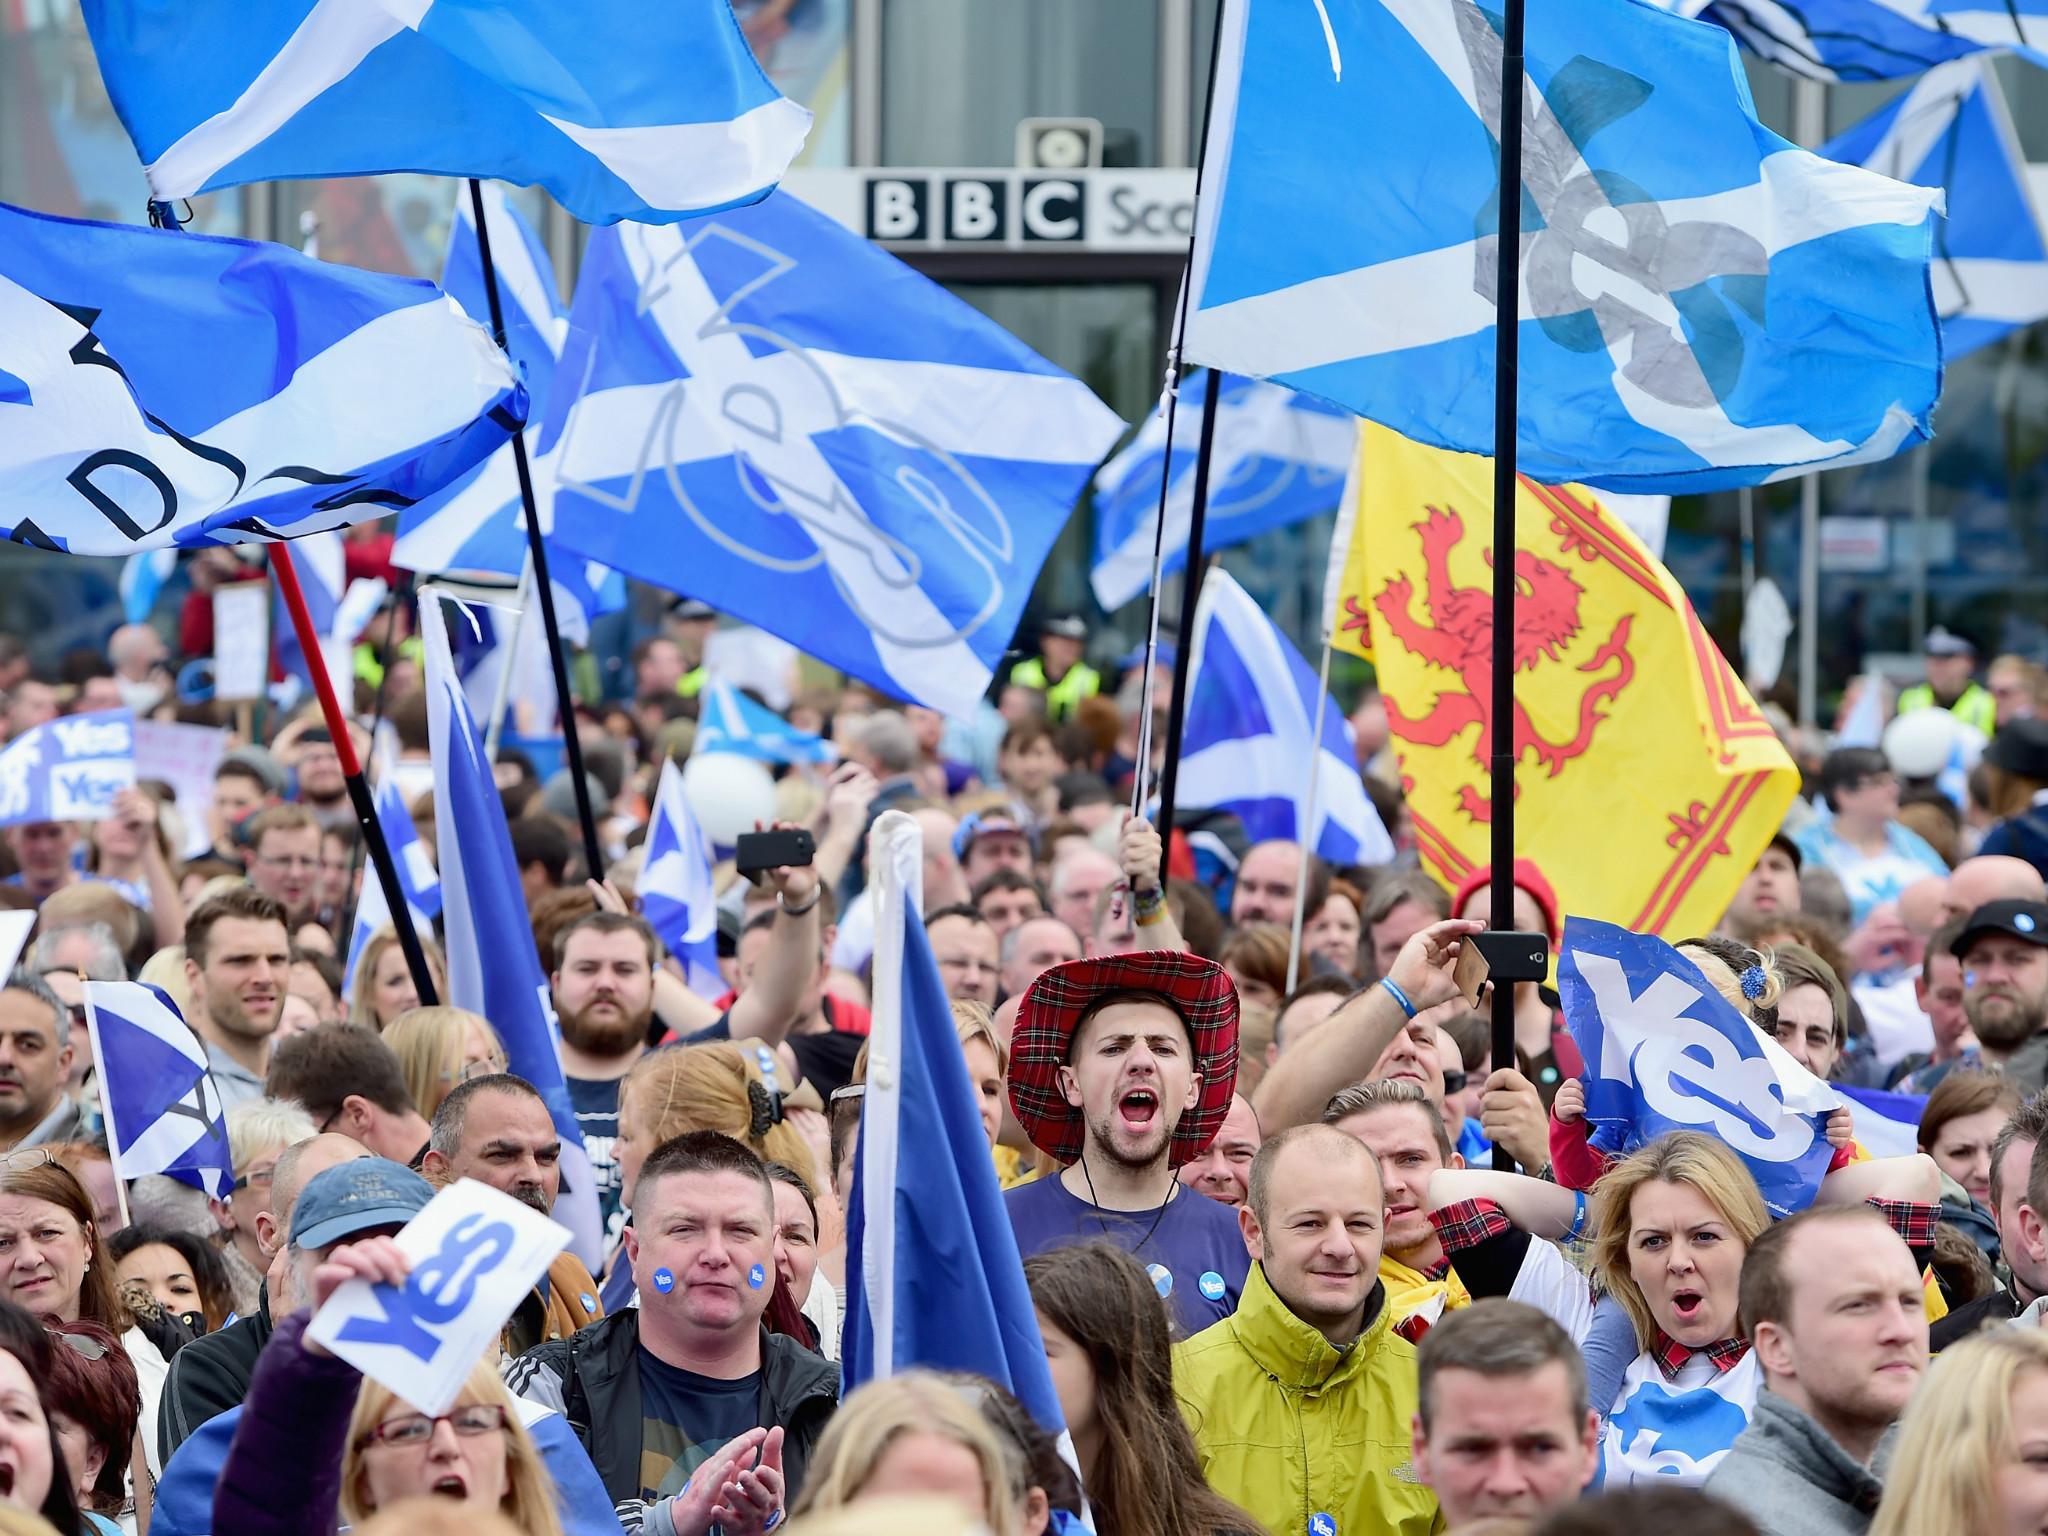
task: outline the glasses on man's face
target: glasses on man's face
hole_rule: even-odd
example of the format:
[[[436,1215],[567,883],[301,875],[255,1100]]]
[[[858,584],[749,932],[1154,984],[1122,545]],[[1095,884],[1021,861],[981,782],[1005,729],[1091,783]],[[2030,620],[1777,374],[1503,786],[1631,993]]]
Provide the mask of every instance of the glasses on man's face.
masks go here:
[[[266,1188],[270,1186],[274,1173],[274,1165],[258,1168],[252,1168],[235,1176],[232,1185],[232,1192],[238,1192],[251,1187]]]
[[[373,1443],[399,1448],[423,1446],[431,1440],[438,1423],[447,1422],[458,1436],[474,1437],[505,1429],[508,1421],[505,1408],[495,1404],[468,1404],[459,1406],[440,1416],[413,1414],[382,1422],[359,1437],[355,1445],[360,1449]]]

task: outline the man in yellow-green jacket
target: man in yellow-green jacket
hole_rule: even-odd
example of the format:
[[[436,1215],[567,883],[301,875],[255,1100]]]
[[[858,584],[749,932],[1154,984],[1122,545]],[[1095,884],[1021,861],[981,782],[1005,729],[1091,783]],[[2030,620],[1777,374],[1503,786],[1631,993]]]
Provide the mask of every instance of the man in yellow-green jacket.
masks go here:
[[[1437,1499],[1411,1466],[1410,1425],[1418,1403],[1416,1347],[1395,1330],[1378,1273],[1384,1207],[1377,1166],[1364,1144],[1331,1127],[1305,1124],[1267,1141],[1254,1161],[1240,1224],[1254,1262],[1236,1313],[1175,1347],[1174,1383],[1210,1485],[1255,1516],[1273,1536],[1424,1536],[1444,1529]]]

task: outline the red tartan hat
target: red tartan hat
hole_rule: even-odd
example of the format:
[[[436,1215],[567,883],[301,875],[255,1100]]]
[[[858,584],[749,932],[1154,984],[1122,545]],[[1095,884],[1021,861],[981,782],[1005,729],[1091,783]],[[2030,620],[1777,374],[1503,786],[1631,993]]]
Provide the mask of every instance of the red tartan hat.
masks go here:
[[[1177,1123],[1169,1147],[1169,1163],[1177,1169],[1205,1151],[1227,1117],[1237,1074],[1239,1002],[1233,982],[1221,966],[1189,952],[1158,950],[1089,958],[1061,964],[1041,973],[1024,994],[1010,1044],[1009,1100],[1015,1116],[1034,1146],[1068,1165],[1082,1152],[1085,1130],[1082,1112],[1068,1103],[1059,1081],[1059,1069],[1068,1063],[1072,1040],[1083,1013],[1105,996],[1126,991],[1156,995],[1179,1015],[1190,1035],[1193,1070],[1202,1078],[1199,1100]]]

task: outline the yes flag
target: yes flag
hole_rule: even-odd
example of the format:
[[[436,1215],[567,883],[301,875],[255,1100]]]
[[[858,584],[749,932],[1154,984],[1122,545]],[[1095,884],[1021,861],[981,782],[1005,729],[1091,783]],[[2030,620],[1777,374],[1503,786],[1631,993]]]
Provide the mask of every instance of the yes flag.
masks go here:
[[[1699,492],[1888,456],[1925,437],[1942,370],[1927,276],[1933,194],[1799,150],[1758,123],[1729,34],[1628,0],[1534,4],[1528,20],[1520,318],[1519,468],[1535,480],[1637,492]],[[1285,383],[1438,447],[1492,452],[1501,36],[1478,0],[1318,0],[1323,25],[1302,25],[1294,7],[1229,0],[1210,124],[1191,278],[1189,359]]]
[[[1205,549],[1218,549],[1241,543],[1260,533],[1334,511],[1356,439],[1351,414],[1278,385],[1227,374],[1217,380],[1218,405],[1205,524]],[[1092,584],[1098,605],[1110,610],[1149,590],[1162,468],[1168,459],[1165,399],[1127,446],[1100,468],[1094,480],[1096,531]],[[1184,570],[1192,506],[1196,446],[1210,388],[1206,371],[1196,370],[1181,379],[1168,486],[1162,575]]]
[[[698,726],[693,742],[693,751],[729,753],[772,764],[829,763],[836,754],[821,736],[801,730],[724,679],[713,676],[701,690]]]
[[[596,1184],[560,1064],[549,985],[532,945],[520,941],[531,929],[493,770],[454,671],[440,598],[428,593],[419,611],[437,815],[436,826],[449,1002],[489,1018],[506,1048],[508,1070],[532,1083],[545,1100],[562,1144],[562,1189],[553,1215],[571,1230],[573,1251],[594,1271],[603,1261],[603,1235]]]
[[[847,1221],[847,1301],[841,1360],[845,1391],[911,1367],[973,1371],[1005,1384],[1046,1430],[1061,1434],[1064,1426],[1015,1237],[1001,1194],[948,1001],[921,922],[922,833],[909,814],[886,811],[870,832],[868,861],[875,912],[874,1001],[868,1072]]]
[[[1642,932],[1684,936],[1713,928],[1797,793],[1798,771],[1672,577],[1594,496],[1577,486],[1546,487],[1524,477],[1518,485],[1515,568],[1519,591],[1515,640],[1516,851],[1539,865],[1568,908]],[[1377,426],[1364,427],[1355,522],[1334,589],[1333,645],[1374,661],[1423,864],[1451,888],[1490,858],[1492,461],[1421,447]]]
[[[719,607],[888,692],[959,716],[969,713],[990,684],[1048,549],[1122,424],[1091,392],[930,280],[792,198],[783,197],[680,227],[621,226],[592,235],[549,408],[543,449],[558,454],[554,536],[569,549],[672,591],[718,594]]]
[[[1586,1108],[1597,1150],[1625,1155],[1670,1130],[1698,1130],[1724,1142],[1746,1162],[1772,1214],[1782,1217],[1810,1205],[1833,1156],[1821,1122],[1843,1100],[1734,1009],[1688,959],[1664,941],[1584,918],[1569,917],[1558,961],[1558,988],[1568,1027],[1587,1065]]]
[[[143,158],[154,197],[166,201],[251,182],[411,171],[539,184],[584,222],[661,221],[759,198],[772,188],[801,146],[811,115],[773,90],[723,0],[609,0],[597,6],[506,0],[269,0],[85,0],[85,18],[113,104]]]
[[[1180,804],[1231,812],[1241,819],[1248,840],[1307,841],[1321,857],[1339,864],[1385,864],[1396,856],[1391,839],[1363,786],[1348,725],[1308,664],[1244,589],[1220,568],[1205,575],[1198,602],[1178,787]],[[1313,809],[1308,805],[1310,766],[1319,752]]]
[[[372,804],[398,870],[409,914],[417,932],[428,937],[432,921],[443,909],[439,876],[424,842],[419,836],[387,757],[380,765]],[[343,975],[344,999],[352,998],[356,986],[358,965],[369,939],[393,921],[380,877],[374,869],[364,870]]]
[[[1932,278],[1945,358],[1950,362],[2048,315],[2048,237],[2030,191],[2029,172],[1994,72],[1980,55],[1937,66],[1874,115],[1821,148],[1822,155],[1945,192],[1946,217],[1936,228]]]
[[[109,1148],[117,1178],[132,1179],[148,1174],[166,1174],[224,1201],[233,1188],[232,1162],[221,1100],[208,1070],[204,1048],[165,993],[152,985],[124,982],[86,982],[83,988],[86,1022],[101,1091]]]
[[[717,908],[709,845],[690,811],[677,762],[672,757],[663,763],[649,820],[638,887],[642,914],[684,969],[686,984],[701,996],[713,1001],[729,991],[717,965]]]
[[[2048,0],[1710,0],[1649,0],[1664,7],[1721,24],[1758,55],[1796,74],[1823,81],[1864,81],[1910,76],[1959,58],[1988,51],[2015,51],[2036,64],[2048,63]]]
[[[99,820],[111,817],[116,794],[135,783],[133,711],[123,708],[58,718],[27,730],[0,749],[0,826],[49,821]]]
[[[56,219],[0,205],[0,479],[9,490],[0,511],[0,537],[90,556],[296,536],[391,513],[454,481],[504,443],[524,418],[527,398],[492,338],[429,283],[323,264],[274,244]]]

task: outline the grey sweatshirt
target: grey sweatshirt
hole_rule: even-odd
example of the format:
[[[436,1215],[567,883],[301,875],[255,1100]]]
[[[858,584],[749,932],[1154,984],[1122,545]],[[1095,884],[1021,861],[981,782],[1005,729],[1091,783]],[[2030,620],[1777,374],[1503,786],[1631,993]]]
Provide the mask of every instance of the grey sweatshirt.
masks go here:
[[[1883,1490],[1879,1473],[1852,1459],[1814,1419],[1767,1389],[1761,1392],[1749,1425],[1707,1477],[1705,1491],[1742,1511],[1765,1536],[1863,1536],[1871,1523]]]

